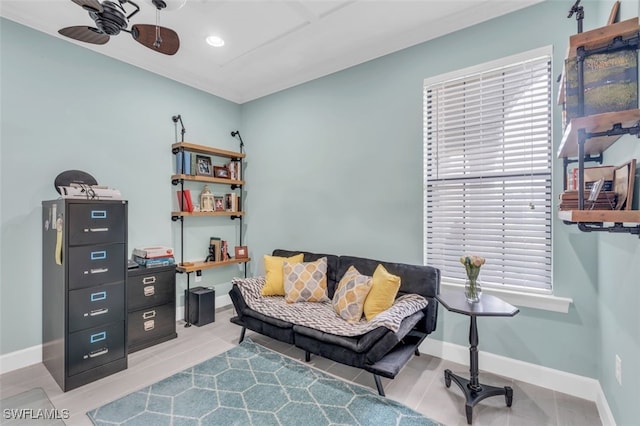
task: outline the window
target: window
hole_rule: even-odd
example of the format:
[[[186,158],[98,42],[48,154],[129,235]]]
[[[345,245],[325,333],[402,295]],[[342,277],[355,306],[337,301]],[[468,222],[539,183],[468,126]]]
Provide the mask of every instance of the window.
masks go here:
[[[424,83],[424,249],[425,263],[440,268],[444,282],[462,284],[467,276],[459,260],[463,254],[484,256],[487,260],[480,273],[482,286],[532,292],[551,293],[551,47],[428,79]]]

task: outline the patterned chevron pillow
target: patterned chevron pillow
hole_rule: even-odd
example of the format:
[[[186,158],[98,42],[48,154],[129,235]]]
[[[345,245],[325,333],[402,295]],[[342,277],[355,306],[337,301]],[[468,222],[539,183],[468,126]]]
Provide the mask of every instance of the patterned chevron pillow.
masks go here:
[[[327,294],[327,272],[328,262],[326,257],[323,257],[313,262],[305,262],[294,264],[285,261],[283,267],[284,279],[285,301],[288,303],[303,302],[322,302],[329,301]]]
[[[363,314],[365,300],[372,286],[372,277],[363,275],[362,276],[354,266],[350,266],[340,281],[335,292],[332,303],[334,309],[342,318],[348,322],[358,322],[361,318]]]

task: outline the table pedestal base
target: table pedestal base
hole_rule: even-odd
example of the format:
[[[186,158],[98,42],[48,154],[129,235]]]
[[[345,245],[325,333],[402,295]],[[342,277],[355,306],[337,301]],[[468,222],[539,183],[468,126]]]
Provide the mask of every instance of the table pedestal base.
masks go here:
[[[460,387],[466,398],[465,409],[467,421],[468,424],[472,424],[472,410],[475,405],[482,400],[488,397],[504,395],[507,407],[511,407],[513,398],[513,392],[512,388],[508,386],[500,387],[478,384],[475,386],[471,386],[471,381],[454,374],[448,368],[444,372],[445,385],[449,388],[452,380]]]

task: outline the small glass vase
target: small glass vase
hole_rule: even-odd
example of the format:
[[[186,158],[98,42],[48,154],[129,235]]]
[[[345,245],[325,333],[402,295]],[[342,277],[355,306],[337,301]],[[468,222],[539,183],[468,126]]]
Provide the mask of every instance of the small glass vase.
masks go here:
[[[472,280],[472,279],[467,278],[465,284],[465,296],[468,303],[478,303],[481,297],[482,291],[479,280],[477,278]]]

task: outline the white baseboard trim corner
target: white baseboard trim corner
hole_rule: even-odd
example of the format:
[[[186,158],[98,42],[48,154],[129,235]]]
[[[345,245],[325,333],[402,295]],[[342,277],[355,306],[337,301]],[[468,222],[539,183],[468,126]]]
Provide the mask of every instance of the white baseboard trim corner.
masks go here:
[[[480,370],[512,378],[520,381],[547,388],[552,390],[595,402],[604,425],[615,426],[615,422],[603,391],[598,380],[534,364],[486,352],[480,350],[479,355]],[[438,357],[453,362],[469,366],[469,351],[468,347],[429,338],[420,345],[420,351],[426,354]]]
[[[42,362],[42,344],[34,346],[9,353],[0,356],[0,374],[4,374],[12,371]]]
[[[598,382],[598,390],[595,402],[602,422],[603,426],[616,426],[615,419],[611,410],[603,390],[600,384]]]

